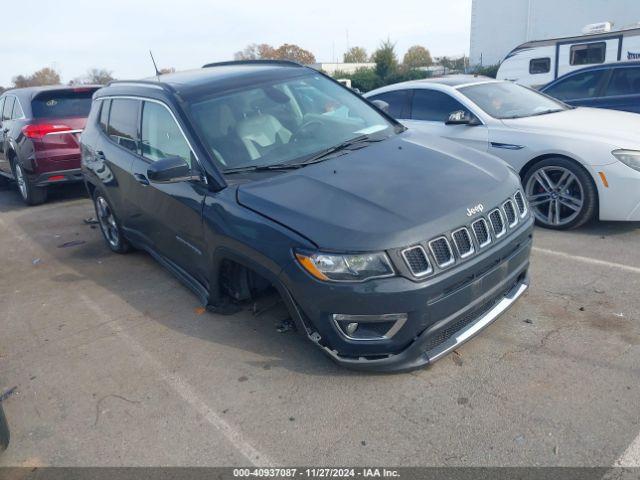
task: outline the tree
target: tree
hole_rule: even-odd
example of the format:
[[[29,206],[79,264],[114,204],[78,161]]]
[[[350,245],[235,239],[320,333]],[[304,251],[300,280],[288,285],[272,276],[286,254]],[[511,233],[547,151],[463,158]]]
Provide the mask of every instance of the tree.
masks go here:
[[[56,85],[60,84],[60,76],[58,72],[49,67],[45,67],[28,76],[20,75],[13,78],[13,83],[16,88],[20,88],[33,86],[52,85]]]
[[[282,44],[275,52],[275,58],[282,60],[288,60],[297,62],[301,64],[311,64],[316,62],[315,56],[310,52],[294,44]]]
[[[105,85],[114,80],[113,76],[111,71],[105,69],[97,68],[92,68],[87,71],[85,79],[87,83],[92,84]]]
[[[382,42],[380,46],[374,53],[372,58],[376,65],[375,70],[378,76],[383,80],[384,80],[390,75],[396,72],[398,67],[398,60],[395,51],[395,44],[388,39]]]
[[[233,58],[236,60],[248,60],[267,59],[271,59],[275,58],[275,53],[276,49],[268,44],[256,44],[254,43],[249,45],[242,50],[235,53]]]
[[[160,74],[164,74],[175,73],[176,71],[177,70],[173,67],[163,67],[165,68],[161,68],[159,71]]]
[[[368,56],[366,50],[362,47],[355,46],[350,48],[347,52],[344,53],[343,58],[343,63],[366,63],[368,60]]]
[[[403,58],[403,67],[406,69],[415,69],[419,67],[428,66],[432,65],[433,63],[429,50],[422,46],[418,45],[414,45],[408,49]]]

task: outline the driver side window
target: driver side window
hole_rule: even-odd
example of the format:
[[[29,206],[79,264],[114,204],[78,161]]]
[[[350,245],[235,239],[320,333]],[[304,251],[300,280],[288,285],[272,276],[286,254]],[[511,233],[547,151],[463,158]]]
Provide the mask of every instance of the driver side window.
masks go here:
[[[412,103],[412,119],[445,123],[447,121],[451,113],[461,110],[468,112],[468,109],[449,95],[443,92],[432,90],[418,89],[414,91]]]
[[[152,161],[156,161],[165,158],[177,156],[181,158],[191,167],[192,165],[192,153],[189,145],[173,117],[166,107],[157,103],[145,101],[143,105],[141,135],[142,149],[142,153],[144,157]]]

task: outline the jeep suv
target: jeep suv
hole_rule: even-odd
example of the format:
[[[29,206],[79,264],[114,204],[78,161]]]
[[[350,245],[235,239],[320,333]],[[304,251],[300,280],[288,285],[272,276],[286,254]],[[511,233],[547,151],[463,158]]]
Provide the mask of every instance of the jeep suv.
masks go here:
[[[198,70],[162,75],[155,80],[115,82],[97,92],[82,140],[83,171],[105,241],[114,252],[125,253],[132,247],[145,250],[193,290],[210,310],[223,312],[268,286],[276,287],[300,331],[338,363],[353,368],[395,371],[419,367],[440,358],[490,323],[526,291],[533,222],[516,173],[498,158],[409,130],[353,92],[319,72],[292,62],[250,62],[212,63]]]
[[[56,86],[52,87],[35,87],[9,90],[0,97],[0,183],[7,183],[11,180],[15,180],[23,200],[30,206],[46,202],[48,185],[82,181],[78,137],[84,126],[91,107],[91,97],[100,86],[65,87]]]

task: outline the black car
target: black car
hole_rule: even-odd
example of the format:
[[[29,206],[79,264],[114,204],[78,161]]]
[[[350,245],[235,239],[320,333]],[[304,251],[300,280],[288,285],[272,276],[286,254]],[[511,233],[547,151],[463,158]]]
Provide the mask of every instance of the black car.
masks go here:
[[[607,64],[588,67],[568,73],[541,88],[542,92],[559,99],[570,105],[577,106],[612,109],[640,113],[640,61]]]
[[[288,62],[230,62],[207,65],[200,70],[162,75],[157,80],[114,82],[97,92],[82,140],[83,171],[106,242],[114,252],[125,253],[132,247],[146,250],[194,291],[214,311],[227,311],[229,300],[242,301],[269,286],[277,289],[301,332],[338,363],[351,367],[391,371],[418,367],[438,359],[490,323],[526,290],[533,220],[521,191],[518,175],[497,158],[411,131],[353,92],[315,70]]]
[[[7,421],[4,412],[1,400],[0,403],[0,452],[1,452],[7,449],[10,441],[10,433]]]

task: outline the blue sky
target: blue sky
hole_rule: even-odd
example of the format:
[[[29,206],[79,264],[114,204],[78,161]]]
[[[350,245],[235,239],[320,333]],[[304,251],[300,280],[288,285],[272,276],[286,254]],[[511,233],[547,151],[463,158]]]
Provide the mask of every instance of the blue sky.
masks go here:
[[[250,43],[269,43],[277,47],[283,43],[295,43],[313,52],[319,62],[340,59],[348,44],[364,46],[370,53],[387,36],[396,43],[400,58],[409,46],[416,44],[425,45],[435,56],[468,54],[471,7],[471,0],[399,0],[395,2],[328,0],[309,2],[302,0],[251,0],[219,1],[205,0],[141,1],[125,0],[66,2],[39,0],[27,0],[21,7],[16,4],[2,12],[16,18],[13,22],[3,21],[3,40],[0,44],[1,71],[0,85],[9,86],[14,75],[27,74],[45,66],[53,67],[61,73],[64,82],[84,74],[88,68],[96,67],[111,70],[116,78],[140,78],[153,74],[148,52],[151,47],[160,67],[174,67],[179,70],[198,67],[207,62],[231,59],[234,53]]]

